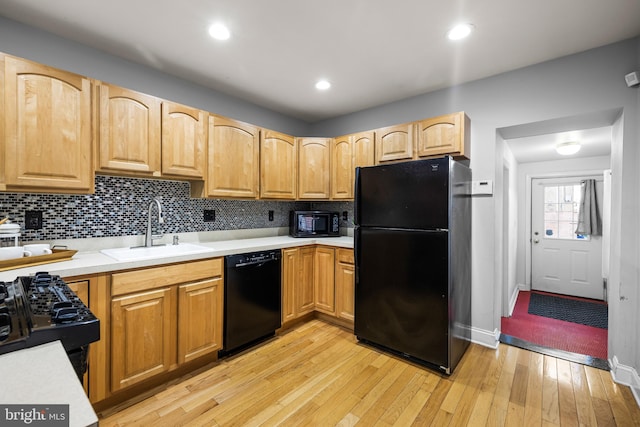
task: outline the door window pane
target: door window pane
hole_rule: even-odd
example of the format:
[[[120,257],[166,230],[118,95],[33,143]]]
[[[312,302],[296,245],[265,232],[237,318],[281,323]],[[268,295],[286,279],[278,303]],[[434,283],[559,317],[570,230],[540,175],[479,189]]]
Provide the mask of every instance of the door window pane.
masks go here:
[[[574,234],[577,226],[581,194],[580,184],[572,184],[570,185],[552,185],[544,187],[544,225],[545,227],[544,238],[557,239],[588,240],[588,236]]]

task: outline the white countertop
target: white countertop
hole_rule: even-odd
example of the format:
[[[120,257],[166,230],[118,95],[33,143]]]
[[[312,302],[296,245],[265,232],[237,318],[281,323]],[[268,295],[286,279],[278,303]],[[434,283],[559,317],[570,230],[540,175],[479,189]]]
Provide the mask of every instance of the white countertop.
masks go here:
[[[0,356],[0,376],[2,383],[0,390],[0,405],[19,404],[27,410],[30,405],[54,405],[58,404],[69,405],[69,427],[98,426],[98,419],[92,407],[60,341],[56,341],[47,344],[8,353]],[[0,426],[5,417],[3,412],[0,416]]]
[[[136,261],[117,261],[110,257],[101,253],[99,248],[92,250],[81,250],[75,254],[71,260],[9,270],[0,272],[0,281],[11,281],[20,276],[30,275],[43,270],[62,277],[69,277],[145,267],[163,264],[181,262],[258,251],[318,244],[338,247],[353,248],[353,237],[347,236],[324,238],[294,238],[287,236],[273,236],[265,237],[210,241],[188,240],[189,243],[193,243],[210,248],[209,252],[195,254],[175,256]],[[71,240],[68,245],[69,249],[75,249]]]

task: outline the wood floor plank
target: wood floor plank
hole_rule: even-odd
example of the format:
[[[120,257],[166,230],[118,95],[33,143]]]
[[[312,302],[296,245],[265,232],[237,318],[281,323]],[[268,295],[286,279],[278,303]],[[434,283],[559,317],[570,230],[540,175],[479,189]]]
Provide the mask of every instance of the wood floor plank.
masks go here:
[[[225,426],[402,426],[541,426],[545,427],[573,425],[598,426],[640,426],[640,410],[628,387],[613,383],[610,373],[559,359],[500,344],[496,350],[472,344],[451,376],[416,365],[357,342],[352,333],[319,320],[311,320],[258,346],[167,384],[156,392],[99,414],[101,427],[142,426]]]
[[[529,371],[525,404],[524,425],[528,427],[540,426],[542,422],[542,413],[544,366],[544,358],[542,354],[530,352],[530,356]]]
[[[552,425],[559,425],[560,423],[559,401],[558,388],[557,367],[556,363],[558,359],[544,355],[544,371],[542,395],[542,417],[543,421]]]
[[[583,364],[571,363],[571,371],[573,388],[576,405],[576,409],[578,416],[578,421],[580,425],[597,425],[597,421],[591,397],[588,383]]]
[[[572,382],[570,364],[567,360],[557,360],[558,382],[558,394],[560,418],[560,424],[563,426],[574,427],[579,425],[575,397]]]

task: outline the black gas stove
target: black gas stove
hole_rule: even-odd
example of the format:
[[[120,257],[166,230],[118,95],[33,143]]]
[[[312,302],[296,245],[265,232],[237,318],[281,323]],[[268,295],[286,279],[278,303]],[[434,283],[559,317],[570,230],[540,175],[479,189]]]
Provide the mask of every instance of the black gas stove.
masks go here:
[[[80,379],[86,370],[86,356],[89,343],[99,341],[100,335],[99,321],[59,276],[41,272],[31,276],[21,276],[10,282],[0,282],[0,354],[31,347],[60,339]]]

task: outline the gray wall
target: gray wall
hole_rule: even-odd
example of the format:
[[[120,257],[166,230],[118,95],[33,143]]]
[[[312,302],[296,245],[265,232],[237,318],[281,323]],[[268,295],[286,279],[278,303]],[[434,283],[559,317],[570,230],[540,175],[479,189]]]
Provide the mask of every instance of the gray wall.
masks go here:
[[[640,366],[640,337],[637,326],[640,308],[638,286],[638,177],[636,173],[638,161],[638,89],[625,86],[624,75],[639,68],[640,40],[636,38],[484,79],[314,124],[310,127],[313,134],[329,136],[349,133],[456,111],[464,110],[471,118],[471,165],[475,179],[490,179],[495,181],[493,198],[473,198],[473,277],[473,328],[481,335],[499,329],[503,291],[503,233],[507,231],[502,223],[503,209],[503,142],[497,135],[500,128],[579,116],[597,116],[600,112],[623,111],[622,135],[612,149],[612,165],[613,183],[612,206],[613,210],[611,287],[616,288],[617,301],[611,301],[612,325],[609,353],[622,364],[638,370]]]
[[[307,134],[308,124],[303,122],[207,88],[129,61],[124,60],[66,39],[61,38],[8,19],[0,17],[0,51],[89,77],[186,105],[199,108],[209,112],[244,121],[256,125],[296,136]]]

